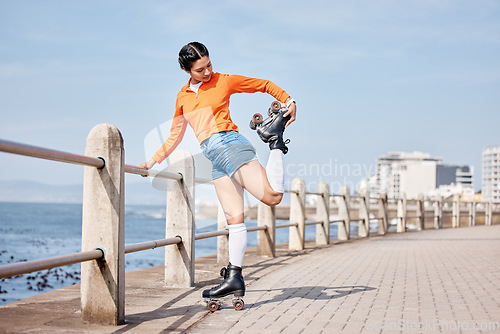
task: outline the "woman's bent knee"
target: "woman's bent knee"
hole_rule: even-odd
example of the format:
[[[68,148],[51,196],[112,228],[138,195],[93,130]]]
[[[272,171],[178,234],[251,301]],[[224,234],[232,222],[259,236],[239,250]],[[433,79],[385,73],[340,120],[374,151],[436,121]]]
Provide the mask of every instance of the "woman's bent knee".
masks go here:
[[[265,198],[261,201],[265,204],[272,207],[277,205],[282,201],[283,195],[282,193],[273,193],[275,194],[270,194],[264,197]]]

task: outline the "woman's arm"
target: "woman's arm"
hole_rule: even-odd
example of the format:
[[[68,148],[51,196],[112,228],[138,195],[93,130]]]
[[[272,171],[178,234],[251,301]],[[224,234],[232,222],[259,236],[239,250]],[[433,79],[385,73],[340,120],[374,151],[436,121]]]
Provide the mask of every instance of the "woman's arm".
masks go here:
[[[176,148],[182,140],[186,130],[187,126],[187,122],[182,113],[182,109],[176,104],[176,111],[172,123],[169,137],[157,151],[150,160],[146,162],[139,165],[139,167],[144,168],[149,170],[157,163],[161,163]]]
[[[183,115],[177,115],[177,113],[173,120],[169,136],[163,144],[152,157],[157,163],[160,163],[168,157],[175,149],[179,145],[182,140],[186,130],[187,126],[187,122]]]
[[[271,81],[262,79],[254,78],[247,77],[239,75],[227,75],[226,80],[229,90],[230,94],[237,93],[252,93],[259,92],[268,93],[281,102],[285,102],[290,96],[282,89]]]
[[[250,93],[259,92],[268,93],[278,100],[283,103],[287,103],[289,111],[284,116],[290,115],[290,119],[285,126],[286,127],[295,121],[296,117],[296,103],[284,90],[271,81],[267,80],[236,75],[227,75],[226,79],[230,93]]]

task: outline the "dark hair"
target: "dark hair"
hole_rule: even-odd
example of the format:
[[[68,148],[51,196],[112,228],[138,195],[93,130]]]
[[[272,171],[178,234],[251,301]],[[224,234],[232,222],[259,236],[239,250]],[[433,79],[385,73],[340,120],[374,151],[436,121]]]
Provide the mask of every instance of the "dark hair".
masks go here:
[[[202,43],[196,42],[192,42],[182,47],[179,53],[179,57],[178,59],[180,66],[183,70],[190,71],[192,66],[194,62],[200,59],[204,56],[209,56],[208,50]]]

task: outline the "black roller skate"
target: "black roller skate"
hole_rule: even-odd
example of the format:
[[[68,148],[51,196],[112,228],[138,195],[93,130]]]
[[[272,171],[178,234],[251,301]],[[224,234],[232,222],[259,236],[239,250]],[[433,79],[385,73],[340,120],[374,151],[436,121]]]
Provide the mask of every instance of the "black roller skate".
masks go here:
[[[213,312],[221,308],[223,304],[223,298],[232,294],[233,294],[232,303],[235,310],[241,310],[244,306],[244,302],[242,298],[245,294],[245,284],[242,275],[242,268],[229,264],[228,267],[222,267],[220,274],[224,279],[224,280],[221,284],[208,290],[204,290],[202,296],[210,311]]]
[[[250,122],[250,128],[257,131],[257,133],[264,143],[269,143],[270,149],[280,149],[285,155],[288,151],[288,147],[285,145],[289,143],[289,140],[283,140],[283,134],[286,124],[290,118],[290,116],[283,117],[288,112],[288,108],[278,101],[274,101],[268,111],[268,118],[264,120],[262,114],[255,114]]]

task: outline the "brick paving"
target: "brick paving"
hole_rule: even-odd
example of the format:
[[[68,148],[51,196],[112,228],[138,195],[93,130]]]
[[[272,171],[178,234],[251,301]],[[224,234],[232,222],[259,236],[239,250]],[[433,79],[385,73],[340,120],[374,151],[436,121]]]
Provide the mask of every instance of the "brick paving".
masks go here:
[[[249,284],[245,298],[246,306],[243,311],[236,312],[229,306],[206,317],[195,326],[189,329],[189,333],[223,332],[236,333],[357,333],[455,332],[500,332],[500,226],[434,230],[371,238],[366,240],[340,244],[316,250],[302,256],[294,262],[276,269]]]
[[[244,311],[235,311],[229,303],[213,314],[199,302],[202,289],[220,282],[214,256],[197,260],[197,285],[190,289],[163,288],[162,279],[163,266],[127,273],[126,308],[126,324],[114,327],[80,324],[78,287],[69,287],[0,307],[0,333],[28,332],[47,333],[171,333],[400,333],[416,332],[453,333],[500,333],[500,225],[454,229],[430,230],[356,240],[315,248],[310,244],[305,251],[290,253],[282,249],[275,259],[261,259],[250,250],[245,259],[244,275],[247,285]]]

